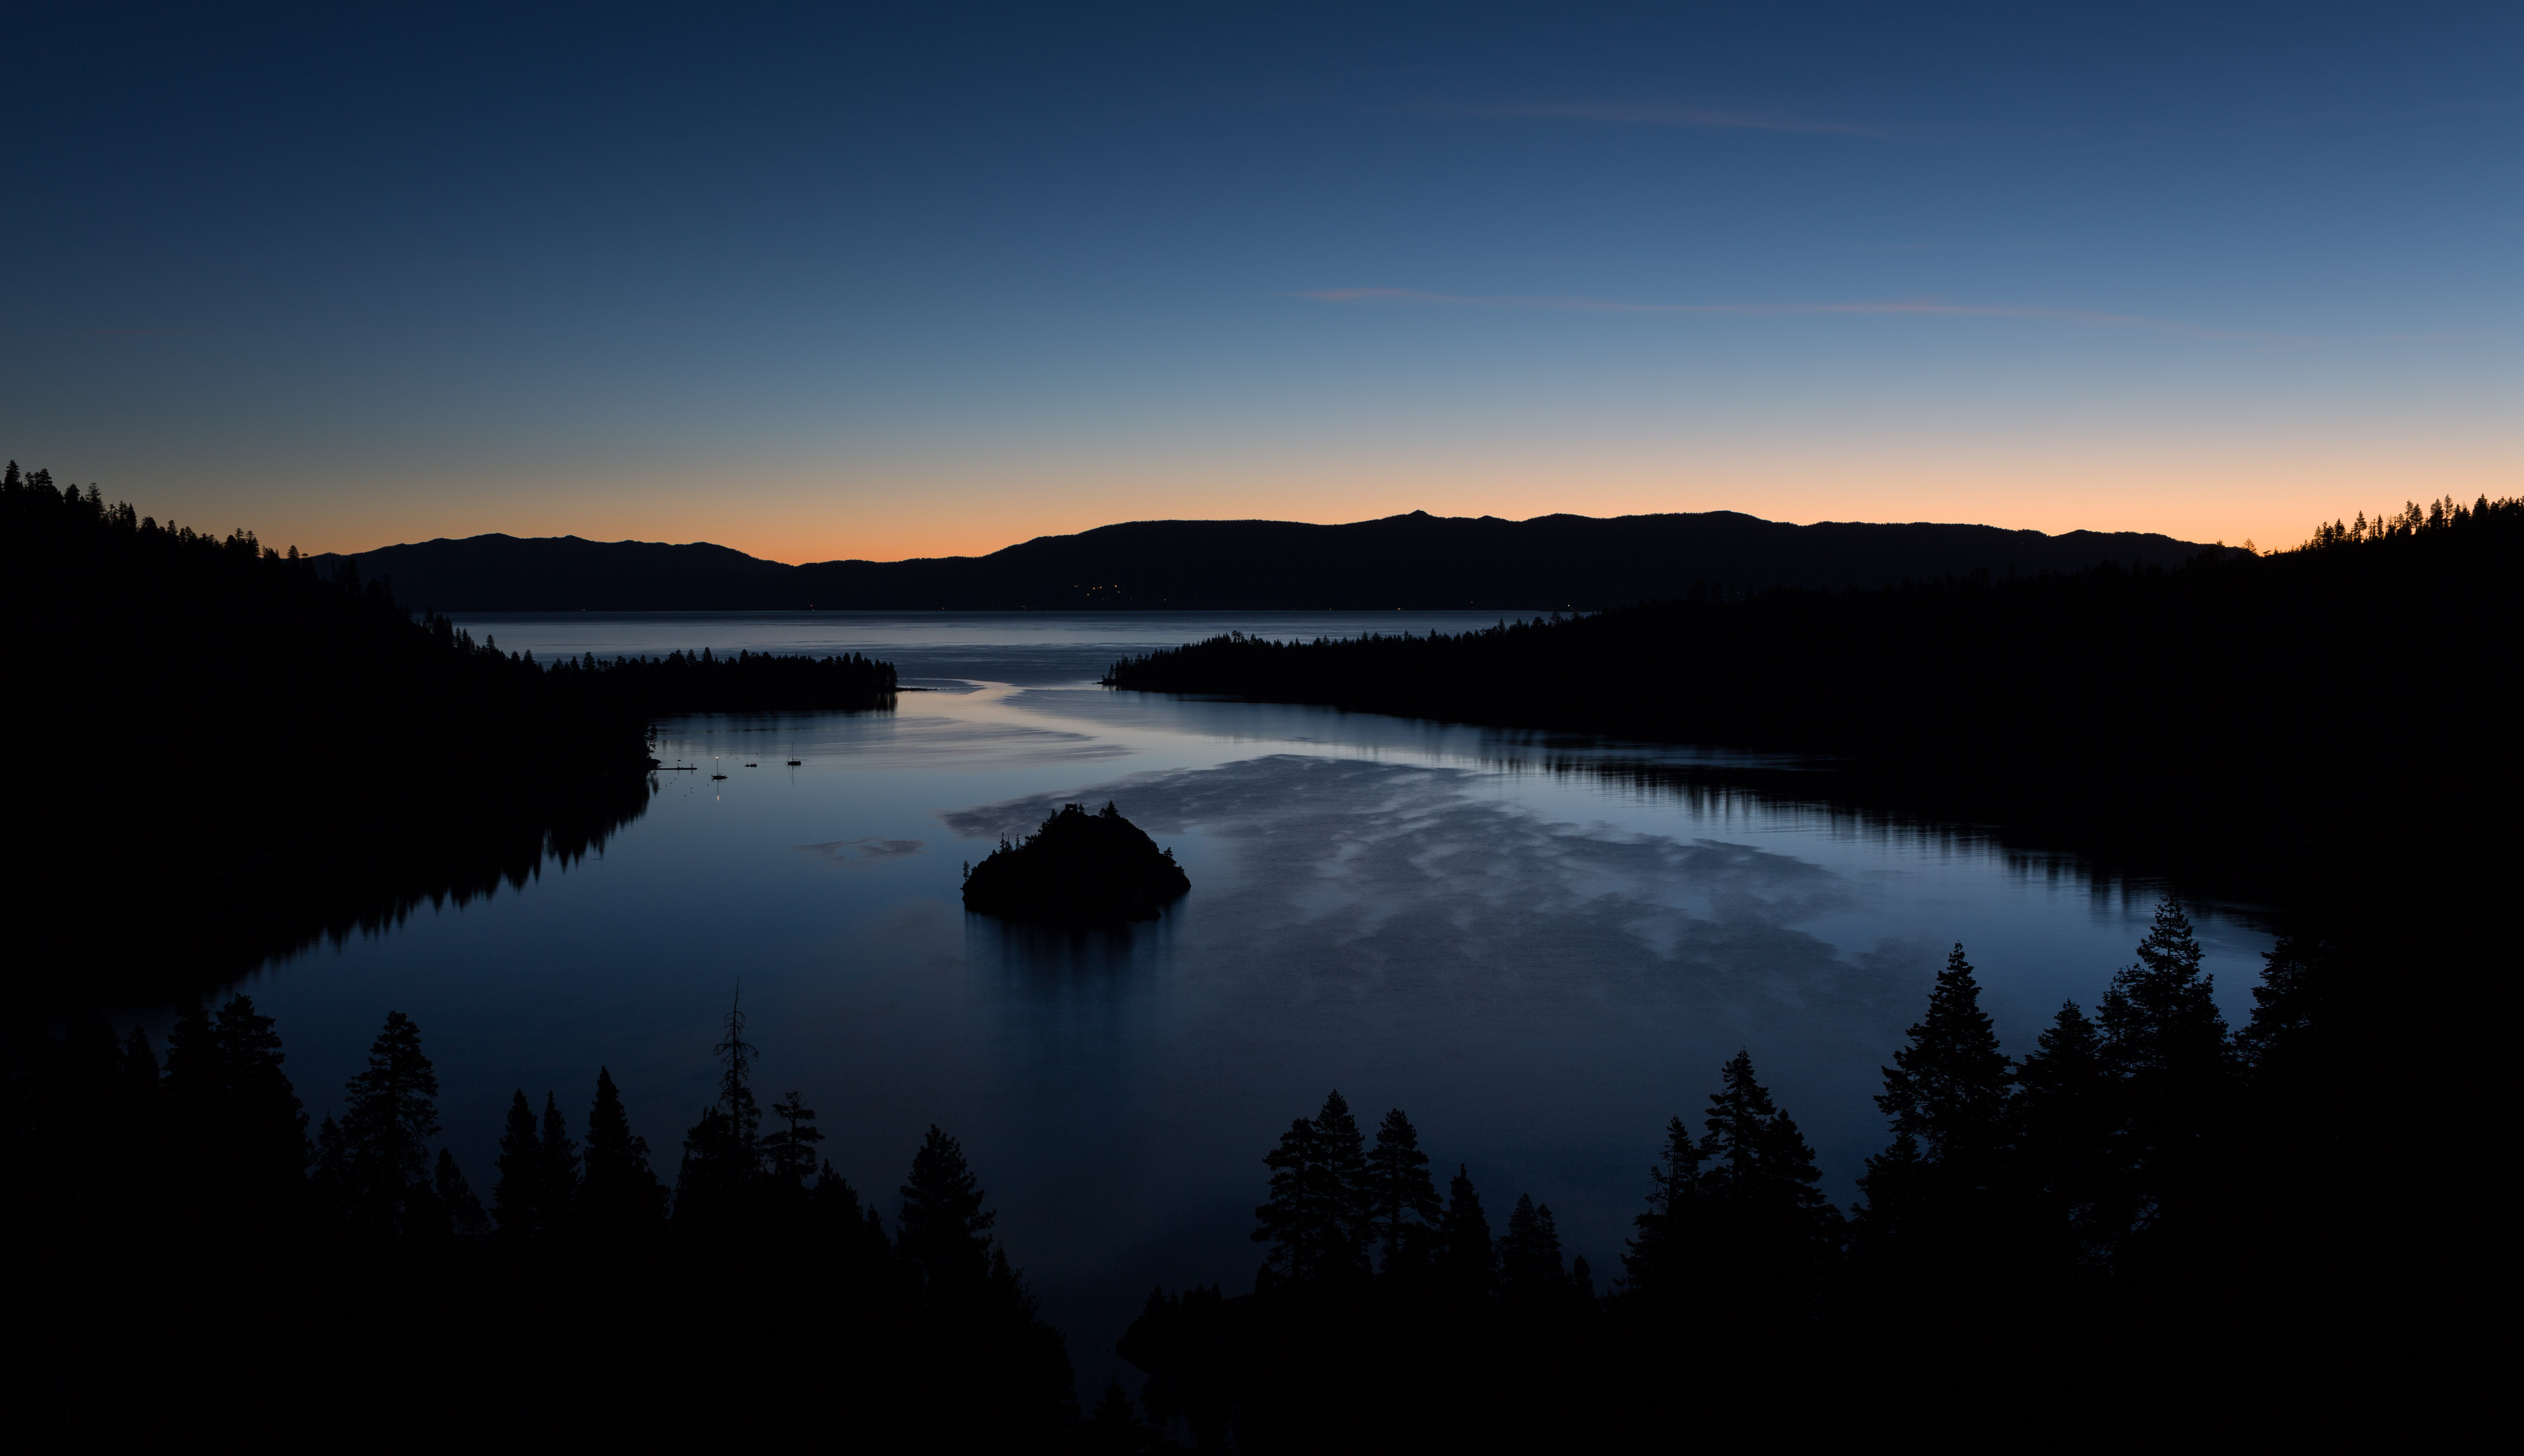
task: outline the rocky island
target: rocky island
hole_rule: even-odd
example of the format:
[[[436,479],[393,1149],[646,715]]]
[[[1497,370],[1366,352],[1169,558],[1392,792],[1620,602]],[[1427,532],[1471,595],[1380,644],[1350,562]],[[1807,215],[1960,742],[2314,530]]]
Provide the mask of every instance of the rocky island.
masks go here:
[[[966,870],[962,900],[968,910],[1014,919],[1089,924],[1155,920],[1164,905],[1189,891],[1189,881],[1169,850],[1159,849],[1146,833],[1126,819],[1110,801],[1095,814],[1075,803],[1066,804],[1044,820],[1039,832],[1014,845],[1003,838],[993,854]]]

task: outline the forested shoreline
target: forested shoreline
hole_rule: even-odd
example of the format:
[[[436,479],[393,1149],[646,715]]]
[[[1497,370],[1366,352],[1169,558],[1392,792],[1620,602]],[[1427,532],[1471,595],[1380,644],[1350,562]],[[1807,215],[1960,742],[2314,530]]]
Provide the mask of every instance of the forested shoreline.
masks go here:
[[[22,1288],[56,1330],[34,1365],[41,1423],[62,1433],[170,1429],[261,1368],[287,1369],[294,1391],[273,1429],[318,1432],[390,1401],[424,1438],[484,1431],[613,1438],[739,1428],[753,1439],[852,1433],[979,1449],[1416,1449],[1467,1441],[1613,1442],[1654,1432],[1675,1401],[1700,1406],[1696,1428],[1738,1437],[1869,1430],[1876,1401],[1966,1370],[1985,1383],[1948,1429],[1991,1433],[2109,1381],[2125,1383],[2102,1425],[2138,1428],[2333,1349],[2344,1320],[2392,1312],[2335,1251],[2369,1213],[2331,1185],[2356,1127],[2302,1137],[2342,1067],[2322,1014],[2350,973],[2335,947],[2290,942],[2272,951],[2250,1025],[2229,1035],[2185,912],[2170,900],[2092,1013],[2070,1002],[2021,1058],[2003,1053],[1960,945],[1883,1075],[1887,1140],[1846,1209],[1825,1197],[1811,1147],[1739,1052],[1697,1117],[1672,1116],[1645,1168],[1632,1235],[1598,1273],[1562,1246],[1549,1205],[1522,1189],[1497,1224],[1468,1166],[1432,1157],[1400,1108],[1368,1133],[1336,1091],[1258,1160],[1252,1288],[1155,1290],[1114,1348],[1147,1377],[1138,1398],[1113,1385],[1082,1412],[1062,1335],[1043,1322],[956,1140],[931,1127],[887,1216],[822,1157],[818,1112],[797,1092],[758,1100],[744,1015],[732,1005],[717,1046],[717,1092],[686,1132],[669,1181],[602,1068],[575,1123],[556,1092],[518,1089],[480,1189],[445,1146],[420,1028],[390,1012],[362,1070],[312,1128],[274,1026],[246,996],[181,1008],[163,1047],[91,1014],[51,1035],[21,1024],[7,1051],[17,1246],[53,1250]],[[135,1393],[124,1389],[128,1309],[181,1269],[161,1322],[204,1341]],[[754,1389],[735,1416],[716,1382],[695,1377],[738,1339]]]
[[[393,1011],[332,1112],[312,1129],[272,1022],[239,995],[213,1013],[198,999],[179,1010],[164,1049],[92,1014],[72,1018],[58,1039],[23,1022],[8,1030],[9,1159],[23,1189],[8,1211],[15,1247],[47,1251],[20,1282],[21,1305],[50,1335],[15,1375],[20,1428],[77,1442],[194,1430],[207,1412],[285,1440],[330,1440],[392,1410],[399,1435],[435,1442],[632,1439],[660,1432],[806,1436],[841,1425],[905,1434],[923,1427],[995,1449],[1042,1449],[1068,1439],[1076,1403],[1065,1350],[989,1232],[994,1218],[956,1141],[934,1128],[912,1158],[893,1227],[817,1154],[817,1114],[795,1092],[759,1105],[742,1014],[729,1013],[717,1094],[688,1131],[668,1182],[602,1068],[578,1128],[548,1090],[539,1112],[519,1089],[481,1193],[441,1141],[437,1079],[415,1023]]]
[[[2185,913],[2170,899],[2092,1013],[2070,1001],[2020,1058],[2002,1052],[1963,946],[1956,946],[1875,1097],[1890,1134],[1844,1209],[1825,1196],[1811,1148],[1741,1051],[1723,1066],[1700,1116],[1671,1118],[1614,1279],[1600,1286],[1585,1258],[1565,1259],[1548,1207],[1521,1191],[1495,1240],[1472,1177],[1459,1164],[1442,1199],[1409,1118],[1388,1111],[1370,1142],[1338,1092],[1281,1138],[1254,1236],[1270,1252],[1251,1292],[1156,1290],[1118,1349],[1147,1374],[1144,1408],[1205,1449],[1406,1449],[1504,1439],[1595,1446],[1654,1439],[1680,1407],[1707,1437],[1776,1441],[1883,1432],[1893,1408],[1929,1398],[1949,1438],[2000,1439],[2077,1410],[2098,1433],[2209,1420],[2285,1384],[2301,1409],[2258,1416],[2267,1430],[2364,1409],[2357,1397],[2301,1387],[2303,1376],[2368,1353],[2362,1320],[2390,1317],[2395,1301],[2344,1238],[2370,1234],[2376,1207],[2332,1189],[2302,1122],[2340,1072],[2319,1010],[2354,972],[2331,946],[2286,942],[2270,953],[2250,1025],[2229,1035]],[[2113,1391],[2111,1410],[2089,1408],[2098,1386]]]
[[[1922,581],[1875,590],[1703,593],[1578,617],[1506,622],[1479,632],[1284,643],[1232,635],[1116,662],[1106,681],[1122,689],[1288,702],[1511,728],[1833,757],[1826,795],[1947,820],[2031,826],[2052,848],[2122,853],[2264,900],[2281,898],[2319,862],[2327,837],[2418,827],[2402,816],[2414,793],[2458,792],[2476,807],[2516,808],[2517,684],[2524,661],[2524,500],[2468,505],[2441,501],[2375,521],[2321,527],[2303,549],[2264,555],[2210,551],[2172,570],[2103,563],[2082,572]],[[1783,775],[1735,772],[1736,780],[1812,794]],[[2374,770],[2387,763],[2422,766],[2421,777]],[[2419,824],[2445,807],[2421,802]]]
[[[15,916],[7,970],[13,992],[46,1006],[134,1002],[209,988],[316,940],[393,924],[420,903],[487,896],[596,851],[648,803],[651,719],[683,712],[882,707],[894,701],[895,669],[855,654],[828,658],[676,654],[662,659],[540,663],[396,602],[390,580],[364,580],[353,565],[325,578],[293,548],[270,548],[241,528],[222,537],[157,520],[10,462],[0,478],[0,604],[8,626],[8,674],[24,705],[9,731],[31,796],[22,812],[46,832],[11,839],[14,882],[49,884],[45,913]],[[126,908],[145,886],[146,910]]]

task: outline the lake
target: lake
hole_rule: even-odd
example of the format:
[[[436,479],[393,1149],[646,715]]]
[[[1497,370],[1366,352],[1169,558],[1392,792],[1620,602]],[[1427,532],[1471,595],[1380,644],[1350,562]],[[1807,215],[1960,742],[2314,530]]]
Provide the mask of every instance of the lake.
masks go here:
[[[895,711],[673,719],[659,726],[658,757],[702,770],[660,773],[650,808],[596,855],[529,883],[266,967],[245,988],[275,1017],[312,1117],[331,1111],[388,1009],[412,1014],[439,1070],[446,1138],[486,1200],[508,1098],[555,1090],[580,1131],[598,1066],[609,1066],[664,1178],[716,1075],[710,1051],[740,982],[763,1102],[796,1089],[820,1113],[830,1161],[893,1219],[912,1149],[932,1122],[958,1137],[998,1212],[997,1232],[1063,1329],[1091,1396],[1113,1364],[1107,1350],[1153,1284],[1249,1286],[1262,1250],[1247,1239],[1276,1136],[1337,1087],[1369,1129],[1392,1106],[1412,1116],[1440,1180],[1466,1165],[1497,1229],[1520,1191],[1553,1207],[1567,1247],[1610,1281],[1669,1116],[1698,1119],[1723,1060],[1741,1046],[1816,1147],[1836,1201],[1885,1139],[1870,1095],[1953,943],[1965,942],[2007,1047],[2020,1053],[2064,997],[2091,1006],[2145,931],[2158,886],[2096,882],[2071,859],[2012,853],[1971,833],[1900,827],[1746,794],[1644,785],[1630,765],[1726,764],[1744,759],[1281,706],[1122,695],[1093,685],[1115,656],[1235,629],[1275,638],[1489,625],[1479,613],[571,613],[456,618],[476,636],[542,656],[714,651],[863,652],[898,663],[906,691]],[[1067,801],[1112,802],[1177,853],[1194,887],[1159,923],[1084,936],[1014,931],[960,910],[960,868]],[[2200,907],[2201,934],[2229,1022],[2245,1017],[2269,935],[2240,907]]]

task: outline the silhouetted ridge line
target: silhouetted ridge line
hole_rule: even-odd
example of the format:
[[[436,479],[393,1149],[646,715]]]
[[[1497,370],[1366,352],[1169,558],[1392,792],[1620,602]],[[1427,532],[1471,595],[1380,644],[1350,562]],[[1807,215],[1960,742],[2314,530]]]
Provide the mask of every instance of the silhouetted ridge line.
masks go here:
[[[355,556],[364,572],[393,572],[408,598],[451,610],[945,609],[1588,609],[1683,594],[1698,580],[1736,588],[1880,586],[1985,570],[1995,575],[2081,569],[2108,560],[2134,566],[2170,566],[2206,548],[2154,534],[2074,531],[2061,535],[1966,524],[1780,523],[1729,511],[1595,518],[1561,513],[1521,521],[1410,514],[1336,525],[1269,521],[1140,521],[1031,540],[982,557],[781,564],[714,546],[488,536],[391,546]]]

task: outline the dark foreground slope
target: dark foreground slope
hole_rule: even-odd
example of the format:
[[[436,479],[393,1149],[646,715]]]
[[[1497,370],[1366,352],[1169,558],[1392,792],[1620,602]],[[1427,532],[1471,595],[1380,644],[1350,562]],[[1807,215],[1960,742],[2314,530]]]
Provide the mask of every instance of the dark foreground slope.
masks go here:
[[[1597,607],[1685,594],[1698,582],[1733,588],[1879,586],[1984,570],[1998,576],[2082,569],[2102,561],[2170,567],[2202,548],[2156,534],[2075,532],[2055,536],[1977,525],[1833,523],[1800,526],[1722,511],[1597,518],[1562,514],[1518,521],[1405,515],[1339,525],[1264,521],[1145,521],[1037,539],[983,557],[781,565],[714,546],[483,536],[390,547],[357,557],[364,572],[393,574],[406,600],[443,610],[920,609],[1322,609]]]
[[[332,578],[241,533],[216,539],[20,474],[13,463],[0,487],[0,629],[14,704],[7,743],[22,779],[10,845],[7,977],[21,1003],[114,1002],[219,983],[315,938],[391,922],[424,899],[490,894],[587,852],[644,808],[651,791],[648,724],[655,714],[721,709],[879,706],[892,701],[893,668],[860,656],[545,664],[473,641],[440,617],[414,621],[383,579]]]
[[[258,1449],[332,1449],[365,1432],[389,1449],[580,1450],[705,1449],[1058,1451],[1076,1409],[1068,1354],[994,1236],[986,1193],[954,1140],[931,1128],[899,1191],[867,1198],[818,1157],[814,1110],[773,1094],[769,1129],[748,1079],[753,1048],[731,1014],[718,1092],[684,1135],[679,1163],[669,1136],[652,1153],[606,1072],[535,1109],[517,1092],[495,1163],[465,1172],[439,1140],[436,1077],[416,1024],[390,1012],[361,1074],[341,1089],[292,1086],[280,1029],[241,995],[219,1007],[182,1006],[163,1041],[76,1014],[63,1032],[0,1021],[0,1151],[15,1177],[0,1222],[12,1247],[44,1251],[12,1282],[12,1314],[39,1338],[0,1376],[4,1428],[22,1449],[114,1449],[200,1443],[211,1431],[252,1431]],[[340,1109],[310,1127],[305,1102]]]
[[[2003,1054],[1962,945],[1883,1075],[1886,1141],[1845,1211],[1824,1198],[1813,1150],[1747,1053],[1676,1074],[1715,1092],[1671,1113],[1622,1247],[1564,1251],[1549,1204],[1478,1187],[1439,1124],[1430,1147],[1399,1106],[1368,1132],[1337,1091],[1252,1164],[1254,1278],[1151,1294],[1112,1349],[1148,1376],[1137,1401],[1112,1384],[1082,1421],[1064,1337],[1043,1323],[957,1141],[933,1125],[895,1198],[865,1197],[821,1157],[817,1113],[795,1092],[762,1108],[749,1080],[757,1053],[733,1006],[717,1048],[722,1073],[671,1170],[637,1134],[607,1072],[585,1102],[514,1093],[496,1159],[467,1175],[439,1138],[436,1078],[412,1019],[390,1012],[363,1070],[336,1093],[292,1086],[278,1028],[246,998],[181,1008],[163,1042],[85,1013],[54,1029],[0,1021],[0,1155],[17,1176],[0,1230],[30,1257],[12,1287],[23,1325],[44,1334],[5,1375],[9,1429],[36,1449],[191,1437],[245,1423],[280,1448],[333,1443],[386,1410],[411,1444],[622,1446],[700,1442],[992,1451],[1151,1452],[1163,1432],[1208,1451],[1657,1450],[1685,1412],[1694,1435],[1766,1449],[1896,1444],[1928,1421],[1947,1444],[1990,1445],[2073,1419],[2090,1444],[2201,1429],[2270,1440],[2373,1419],[2408,1438],[2455,1423],[2499,1348],[2458,1317],[2507,1221],[2476,1216],[2499,1183],[2478,1148],[2434,1146],[2442,1076],[2413,1079],[2375,1014],[2443,972],[2437,914],[2415,915],[2389,945],[2282,941],[2242,1029],[2223,1020],[2187,916],[2169,899],[2091,1017],[2071,1004],[2020,1060]],[[1133,1189],[1111,1185],[1113,1217],[1131,1216]],[[306,1097],[340,1109],[310,1128]]]

